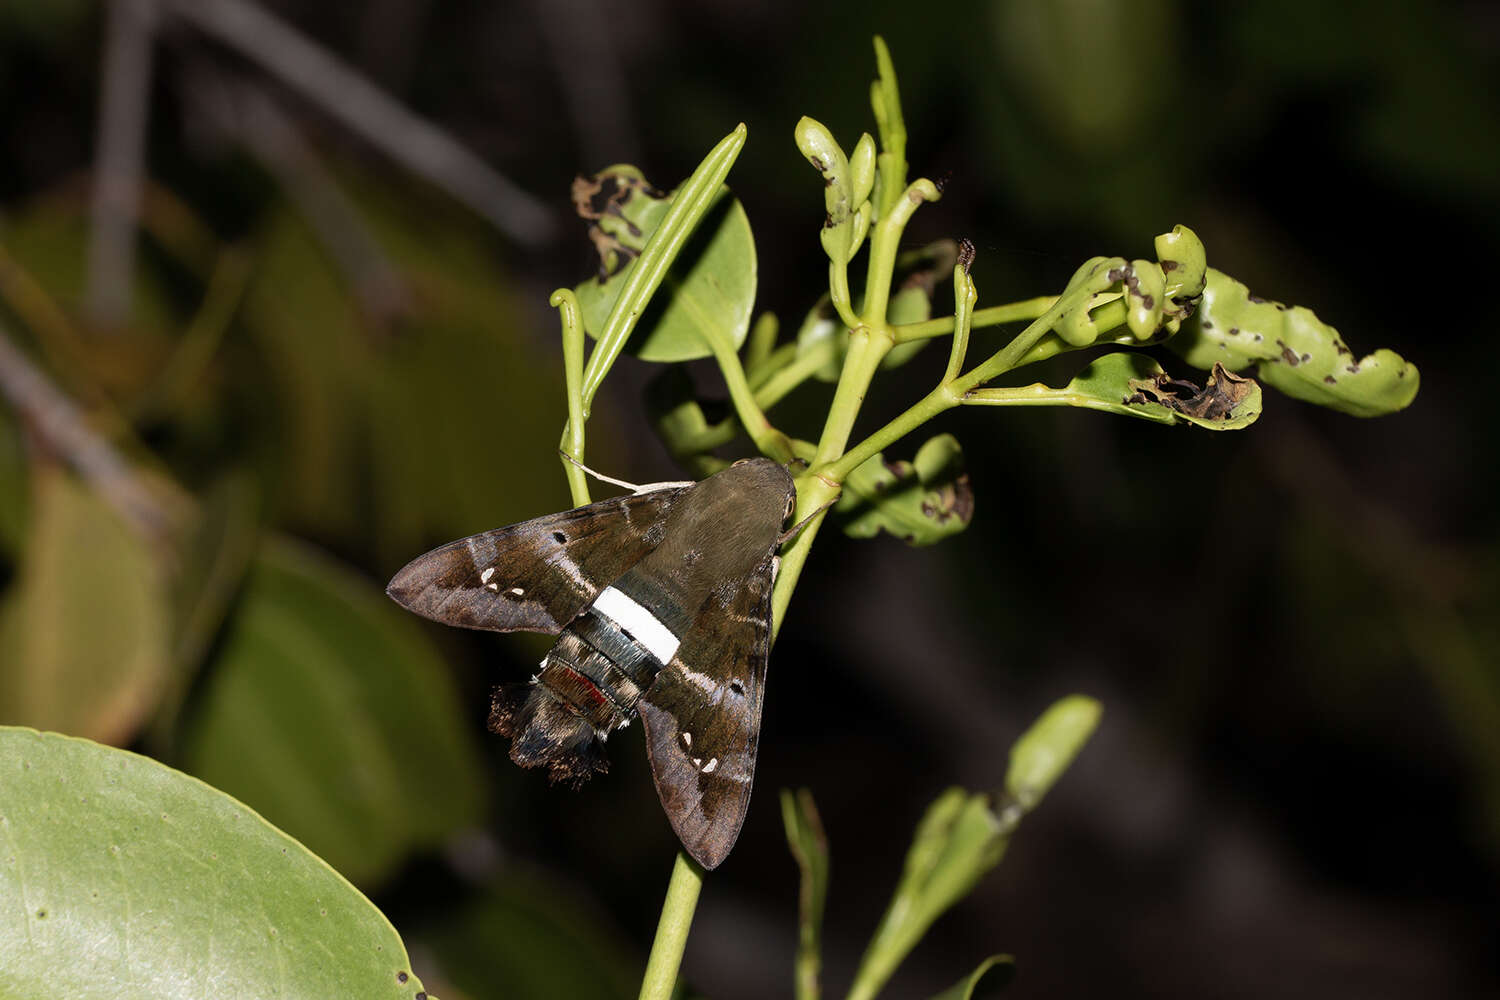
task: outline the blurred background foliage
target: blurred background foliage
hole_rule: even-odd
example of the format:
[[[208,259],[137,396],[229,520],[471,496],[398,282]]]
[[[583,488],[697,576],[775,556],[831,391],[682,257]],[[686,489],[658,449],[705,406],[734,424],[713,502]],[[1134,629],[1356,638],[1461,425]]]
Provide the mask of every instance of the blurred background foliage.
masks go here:
[[[977,504],[966,538],[927,549],[823,535],[775,653],[756,800],[735,855],[707,884],[686,962],[690,980],[720,1000],[790,993],[798,878],[778,826],[777,786],[815,791],[832,853],[824,981],[846,983],[924,807],[946,786],[998,787],[1011,739],[1060,693],[1085,690],[1108,706],[1099,734],[991,879],[947,917],[896,977],[892,995],[927,995],[998,949],[1018,956],[1015,995],[1480,995],[1500,986],[1494,943],[1500,931],[1500,511],[1483,263],[1500,250],[1500,18],[1492,4],[966,0],[923,11],[892,0],[846,3],[397,0],[268,3],[270,10],[520,187],[552,227],[511,233],[341,122],[339,93],[287,88],[247,49],[164,6],[152,33],[139,226],[125,310],[90,309],[91,207],[108,5],[81,0],[8,0],[0,20],[0,324],[119,464],[82,478],[43,426],[57,409],[0,406],[0,719],[141,748],[244,799],[354,879],[394,919],[426,983],[446,998],[631,996],[674,849],[633,730],[617,743],[612,774],[574,795],[513,767],[483,728],[488,685],[525,677],[545,642],[454,633],[402,615],[379,591],[390,573],[429,545],[566,506],[554,449],[564,413],[556,326],[545,299],[593,270],[583,229],[566,220],[572,176],[627,161],[671,187],[739,120],[751,138],[731,178],[759,244],[760,302],[791,332],[824,287],[819,186],[790,142],[797,117],[812,113],[848,143],[869,123],[870,34],[887,36],[900,78],[915,172],[948,177],[943,201],[918,213],[909,242],[971,237],[981,306],[1056,291],[1087,255],[1138,255],[1175,222],[1194,227],[1216,265],[1268,297],[1310,305],[1359,351],[1388,346],[1421,366],[1425,391],[1406,413],[1366,422],[1273,396],[1256,428],[1218,436],[1068,411],[961,412],[943,424],[963,442]],[[589,457],[602,470],[642,481],[680,476],[651,436],[639,400],[650,366],[622,362],[595,406]],[[877,381],[869,427],[923,393],[943,360],[934,352]],[[809,434],[825,403],[810,386],[782,404],[777,423]]]

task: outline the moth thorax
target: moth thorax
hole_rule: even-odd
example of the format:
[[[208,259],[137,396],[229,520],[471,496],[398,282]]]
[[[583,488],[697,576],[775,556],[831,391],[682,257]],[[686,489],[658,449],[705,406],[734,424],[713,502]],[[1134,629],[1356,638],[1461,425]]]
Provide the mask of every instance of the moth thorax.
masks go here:
[[[521,767],[548,767],[551,782],[568,781],[576,787],[593,775],[608,772],[608,761],[605,755],[603,734],[545,684],[535,683],[498,686],[493,693],[489,729],[512,739],[510,758]]]

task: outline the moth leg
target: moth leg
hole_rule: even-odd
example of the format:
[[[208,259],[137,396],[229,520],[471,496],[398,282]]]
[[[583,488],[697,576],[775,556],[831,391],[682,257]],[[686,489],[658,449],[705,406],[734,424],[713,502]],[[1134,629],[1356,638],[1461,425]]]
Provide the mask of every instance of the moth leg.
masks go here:
[[[621,487],[638,495],[664,489],[685,487],[695,485],[695,481],[676,481],[636,484],[599,473],[559,448],[558,452],[567,461],[598,481]]]

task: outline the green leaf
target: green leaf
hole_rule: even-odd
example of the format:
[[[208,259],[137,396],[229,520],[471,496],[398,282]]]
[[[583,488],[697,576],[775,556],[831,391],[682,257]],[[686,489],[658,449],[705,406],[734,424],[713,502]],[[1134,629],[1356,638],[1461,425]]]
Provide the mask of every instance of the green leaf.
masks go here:
[[[1357,416],[1372,417],[1397,412],[1412,403],[1419,389],[1419,369],[1386,348],[1357,359],[1335,329],[1302,306],[1290,307],[1252,295],[1243,284],[1210,267],[1197,316],[1168,344],[1190,364],[1207,369],[1218,363],[1233,371],[1253,366],[1259,379],[1295,398]]]
[[[998,954],[989,957],[971,973],[943,992],[934,996],[931,1000],[970,1000],[977,996],[982,997],[992,995],[1009,984],[1015,976],[1015,963],[1012,955]]]
[[[78,739],[14,728],[0,728],[0,901],[0,992],[7,996],[107,1000],[149,996],[158,1000],[195,1000],[208,996],[324,1000],[333,996],[409,1000],[423,994],[401,941],[383,915],[327,864],[244,805],[201,782],[146,758]]]
[[[152,730],[160,745],[169,746],[177,720],[177,714],[211,644],[220,631],[247,572],[256,549],[260,529],[258,488],[252,477],[242,472],[229,474],[206,491],[196,517],[180,543],[177,570],[171,583],[173,629],[171,669]]]
[[[857,467],[846,479],[843,495],[835,509],[847,518],[843,531],[852,537],[869,538],[885,531],[914,546],[930,545],[965,530],[973,515],[974,499],[968,476],[964,470],[962,449],[955,437],[945,434],[932,438],[921,446],[912,462],[899,461],[888,462],[879,453]]]
[[[823,248],[835,266],[844,267],[857,251],[869,221],[869,208],[865,200],[855,201],[854,177],[848,157],[827,128],[811,117],[804,116],[795,126],[794,137],[799,150],[823,178],[826,214],[820,237]],[[868,135],[862,136],[858,150],[863,160],[868,144]]]
[[[877,66],[877,78],[871,83],[871,106],[877,122],[881,151],[877,159],[878,172],[874,192],[874,201],[879,217],[885,217],[895,201],[906,188],[907,162],[905,157],[907,136],[897,80],[889,50],[883,38],[877,34],[873,40]]]
[[[509,865],[476,896],[445,907],[435,922],[409,935],[418,949],[431,952],[447,983],[475,998],[512,997],[527,1000],[633,1000],[638,992],[641,960],[624,945],[618,932],[594,913],[588,902],[554,880]]]
[[[805,788],[794,792],[783,788],[781,792],[782,817],[789,848],[798,866],[800,874],[799,901],[799,942],[796,961],[796,1000],[816,1000],[820,994],[819,979],[821,964],[821,928],[826,902],[829,878],[829,857],[827,840],[811,792]]]
[[[932,924],[945,911],[969,893],[981,878],[997,865],[1005,852],[1012,828],[1004,827],[992,809],[991,795],[951,787],[931,805],[920,822],[908,852],[905,867],[888,908],[860,964],[850,996],[854,1000],[874,996]]]
[[[1206,252],[1197,235],[1186,226],[1178,225],[1170,232],[1157,236],[1154,242],[1159,261],[1127,260],[1121,257],[1094,257],[1084,263],[1075,273],[1062,293],[1043,316],[1050,329],[1017,363],[1017,367],[1045,360],[1061,353],[1101,344],[1132,346],[1158,342],[1176,334],[1185,319],[1191,315],[1205,286]]]
[[[1238,377],[1217,365],[1203,388],[1189,382],[1170,378],[1153,358],[1135,352],[1119,352],[1099,357],[1061,390],[1036,383],[1026,387],[972,390],[963,400],[968,405],[1067,405],[1142,418],[1165,424],[1186,423],[1212,430],[1239,430],[1252,424],[1261,413],[1262,394],[1255,380]]]
[[[1102,705],[1095,699],[1078,694],[1055,701],[1013,746],[1005,782],[1006,794],[1026,811],[1033,809],[1072,762],[1096,729],[1102,713]]]
[[[102,500],[55,465],[43,464],[33,467],[30,531],[20,568],[0,610],[0,720],[62,731],[107,742],[128,742],[155,706],[168,673],[170,632],[167,592],[163,575],[150,547]]]
[[[1090,699],[1074,696],[1052,705],[1014,746],[1005,795],[998,797],[951,787],[930,806],[918,826],[893,897],[860,964],[848,1000],[868,1000],[876,994],[934,921],[972,890],[979,880],[1000,862],[1019,823],[1072,761],[1097,722],[1099,707]]]
[[[749,330],[757,284],[757,262],[753,237],[743,205],[723,187],[690,239],[681,251],[626,347],[631,354],[649,362],[679,362],[710,356],[707,337],[715,335],[738,350]],[[651,188],[632,166],[613,167],[586,181],[575,182],[575,202],[590,206],[591,237],[601,256],[601,275],[578,284],[575,289],[587,333],[598,338],[635,261],[667,213],[676,192],[664,194]],[[579,183],[594,193],[580,201]]]
[[[438,845],[456,830],[475,822],[481,809],[483,781],[475,749],[448,673],[416,624],[365,580],[300,546],[273,540],[262,547],[208,685],[188,722],[183,761],[189,771],[248,802],[301,839],[359,885],[378,884],[412,851]]]

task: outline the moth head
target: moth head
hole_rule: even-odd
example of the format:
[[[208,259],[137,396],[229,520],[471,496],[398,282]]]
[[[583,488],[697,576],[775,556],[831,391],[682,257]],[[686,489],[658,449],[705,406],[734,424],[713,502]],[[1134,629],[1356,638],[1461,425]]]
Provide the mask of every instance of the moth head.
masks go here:
[[[595,774],[607,773],[609,766],[602,735],[586,720],[555,696],[547,687],[535,683],[502,685],[493,692],[489,729],[512,739],[510,758],[521,767],[546,766],[552,783],[567,782],[577,788]]]

